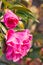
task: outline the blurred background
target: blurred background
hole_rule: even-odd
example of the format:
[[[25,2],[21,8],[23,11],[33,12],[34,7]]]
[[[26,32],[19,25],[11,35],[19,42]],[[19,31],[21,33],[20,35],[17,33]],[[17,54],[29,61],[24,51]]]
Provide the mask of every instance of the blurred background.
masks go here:
[[[20,65],[43,65],[43,0],[6,0],[6,2],[12,3],[11,4],[17,4],[18,3],[18,4],[23,4],[23,5],[34,13],[34,15],[37,18],[37,20],[39,20],[39,23],[36,22],[32,24],[33,21],[31,19],[28,20],[30,21],[29,25],[30,25],[30,29],[32,34],[33,34],[33,44],[32,44],[32,48],[30,49],[30,51],[26,57],[20,61]],[[3,10],[4,10],[3,6],[6,6],[6,5],[4,5],[4,3],[2,2],[2,0],[0,0],[0,18],[3,15]],[[1,51],[1,42],[0,42],[0,58],[2,54],[2,51]],[[21,28],[24,28],[23,24],[22,23],[19,23],[19,26],[21,26]],[[1,35],[1,29],[0,29],[0,35]],[[1,38],[0,39],[1,40]],[[1,36],[0,36],[1,37]]]

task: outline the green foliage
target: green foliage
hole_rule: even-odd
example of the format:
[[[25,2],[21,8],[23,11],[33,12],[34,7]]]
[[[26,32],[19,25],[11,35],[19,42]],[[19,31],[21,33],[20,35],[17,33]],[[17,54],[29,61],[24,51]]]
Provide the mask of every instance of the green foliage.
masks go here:
[[[36,49],[34,49],[31,53],[28,54],[28,58],[29,57],[33,59],[36,58],[40,58],[39,51],[39,49],[34,50]]]
[[[19,14],[20,18],[21,16],[24,21],[29,21],[27,20],[31,19],[35,20],[34,16],[29,12],[28,12],[24,10],[25,11],[21,10],[17,10],[16,13],[18,16]]]
[[[43,34],[39,33],[34,33],[33,36],[33,41],[35,42],[37,40],[41,40],[42,44],[43,42]]]
[[[1,32],[0,35],[0,41],[3,40],[4,36]]]
[[[9,8],[13,10],[16,10],[16,13],[23,18],[23,16],[25,20],[28,20],[28,18],[36,21],[37,23],[38,21],[34,16],[32,12],[23,5],[21,4],[22,5],[18,4],[14,4],[10,5],[12,4],[6,1],[7,0],[2,0],[4,4],[5,5],[7,5],[3,8]]]
[[[2,12],[0,12],[0,18],[2,16]]]
[[[2,56],[2,50],[0,48],[0,56]]]

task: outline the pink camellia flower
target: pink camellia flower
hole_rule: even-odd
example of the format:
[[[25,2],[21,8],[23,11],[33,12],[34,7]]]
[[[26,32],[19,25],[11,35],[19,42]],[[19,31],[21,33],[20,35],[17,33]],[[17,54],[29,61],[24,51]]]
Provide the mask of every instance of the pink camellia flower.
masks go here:
[[[31,45],[32,39],[32,35],[31,35],[29,30],[27,29],[25,30],[17,32],[19,31],[9,30],[8,31],[6,35],[6,46],[7,44],[6,53],[6,58],[9,60],[13,60],[13,62],[19,61],[21,59],[26,55],[27,55],[27,54],[30,49],[32,44]]]
[[[6,9],[5,11],[4,18],[4,25],[5,23],[6,27],[11,28],[15,28],[17,25],[19,21],[19,18],[15,15],[17,14],[15,14],[10,10]]]

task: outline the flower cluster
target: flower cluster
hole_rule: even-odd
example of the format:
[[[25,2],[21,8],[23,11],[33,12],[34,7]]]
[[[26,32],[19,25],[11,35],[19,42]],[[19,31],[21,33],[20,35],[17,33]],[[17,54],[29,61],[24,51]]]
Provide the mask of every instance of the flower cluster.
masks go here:
[[[13,62],[14,62],[18,61],[26,55],[27,55],[27,54],[30,49],[32,44],[31,45],[32,39],[32,35],[30,33],[29,29],[25,29],[21,31],[16,31],[12,28],[14,28],[18,25],[19,21],[19,20],[18,16],[11,11],[9,10],[7,10],[4,15],[4,20],[3,18],[4,21],[3,22],[9,30],[8,29],[6,36],[5,34],[6,40],[6,45],[7,45],[5,54],[7,59],[9,60],[13,60]]]

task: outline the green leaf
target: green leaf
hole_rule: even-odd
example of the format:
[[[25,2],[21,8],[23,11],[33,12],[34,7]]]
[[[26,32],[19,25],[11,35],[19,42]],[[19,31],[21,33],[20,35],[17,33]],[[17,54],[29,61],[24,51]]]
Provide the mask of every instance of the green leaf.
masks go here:
[[[29,57],[33,59],[36,58],[40,58],[40,53],[39,55],[40,48],[33,48],[32,47],[33,51],[28,53],[27,57]]]
[[[2,12],[0,12],[0,18],[2,16]]]
[[[0,48],[0,56],[2,56],[2,50]]]
[[[39,33],[34,33],[33,35],[33,39],[34,41],[38,40],[42,40],[43,42],[43,34]]]
[[[27,17],[37,22],[39,22],[35,17],[31,11],[24,6],[23,5],[15,4],[13,7],[15,11],[16,9],[17,14],[20,16],[22,15],[20,13],[23,12],[22,14],[23,17],[25,13],[25,17],[27,14]]]
[[[22,20],[27,21],[28,21],[28,17],[27,12],[26,12],[22,10],[18,10],[17,9],[16,14],[22,18]]]
[[[29,17],[31,19],[35,20],[36,22],[39,22],[35,17],[31,11],[24,6],[24,5],[21,4],[20,6],[19,4],[14,4],[14,5],[8,2],[6,0],[2,0],[3,1],[4,5],[6,5],[5,8],[9,8],[17,11],[18,10],[19,12],[17,12],[19,16],[20,15],[20,16],[24,16],[24,11],[26,16],[27,15],[27,17],[24,18],[27,20],[28,18],[27,17]],[[21,11],[23,14],[21,15],[21,13],[20,12]],[[20,11],[19,10],[20,10]],[[23,18],[23,17],[22,18]]]
[[[7,28],[3,25],[4,24],[0,22],[0,27],[1,33],[2,33],[6,34],[7,30]]]
[[[0,41],[3,40],[4,36],[1,32],[0,35]]]

